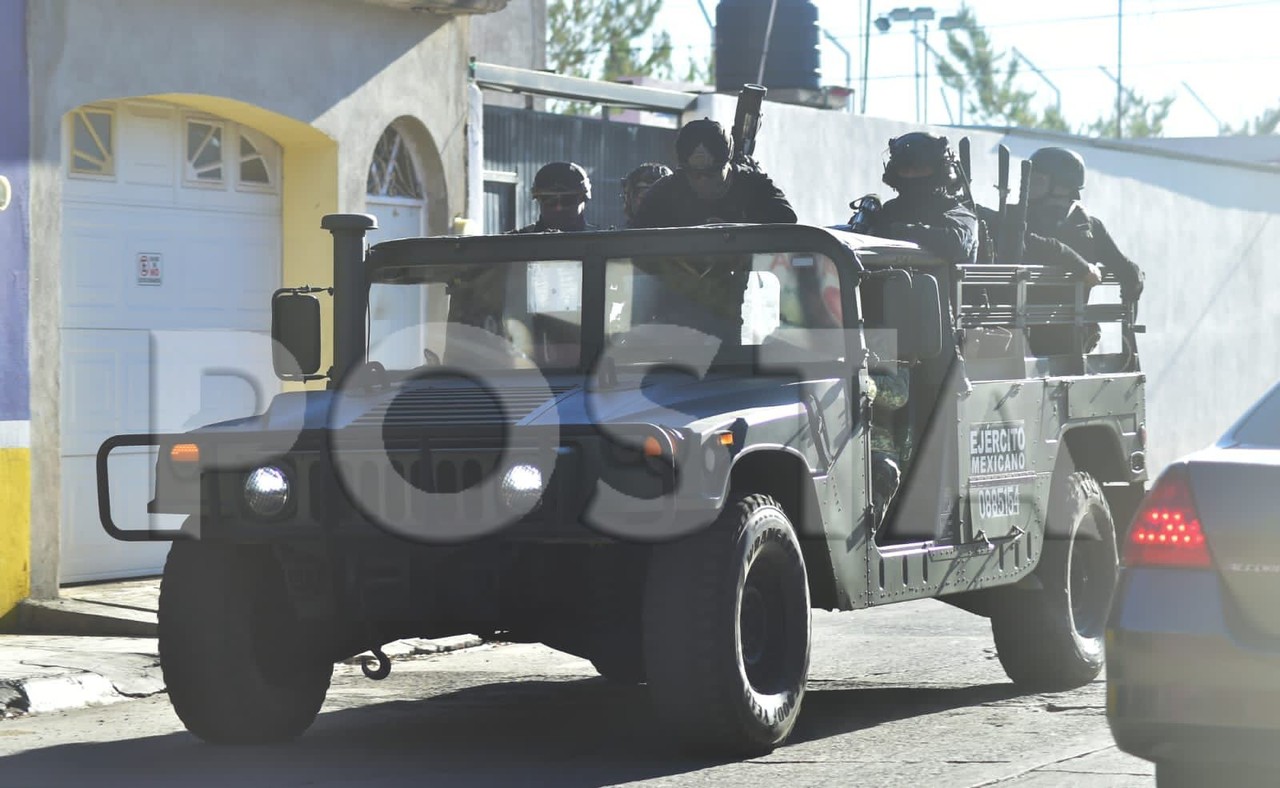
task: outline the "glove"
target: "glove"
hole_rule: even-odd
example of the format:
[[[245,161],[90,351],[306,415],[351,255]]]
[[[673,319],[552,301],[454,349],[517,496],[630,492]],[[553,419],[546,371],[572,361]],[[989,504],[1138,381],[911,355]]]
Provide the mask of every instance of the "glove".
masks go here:
[[[1121,283],[1121,301],[1128,304],[1136,303],[1140,297],[1144,289],[1144,284],[1142,279],[1132,281],[1128,281]]]

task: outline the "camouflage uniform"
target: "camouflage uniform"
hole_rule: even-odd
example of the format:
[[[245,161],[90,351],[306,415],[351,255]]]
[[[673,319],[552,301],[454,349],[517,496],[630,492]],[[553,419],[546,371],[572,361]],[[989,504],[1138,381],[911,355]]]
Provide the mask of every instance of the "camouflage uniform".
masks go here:
[[[904,365],[890,365],[871,372],[872,392],[872,412],[870,430],[870,442],[872,454],[873,503],[878,515],[882,515],[895,495],[900,484],[903,468],[910,459],[911,449],[910,434],[898,428],[896,414],[907,404],[910,381],[909,369]]]

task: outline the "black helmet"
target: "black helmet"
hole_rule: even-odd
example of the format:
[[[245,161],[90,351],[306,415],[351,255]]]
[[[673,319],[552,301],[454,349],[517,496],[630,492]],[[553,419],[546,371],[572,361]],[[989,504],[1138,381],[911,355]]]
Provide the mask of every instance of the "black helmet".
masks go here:
[[[1061,147],[1045,147],[1036,151],[1029,157],[1034,166],[1034,172],[1048,177],[1051,188],[1079,191],[1083,188],[1085,179],[1085,164],[1083,159],[1077,152]]]
[[[578,163],[559,161],[549,163],[540,168],[533,179],[532,194],[534,199],[546,195],[581,194],[586,201],[591,199],[591,182],[586,172]]]
[[[717,163],[722,165],[732,158],[733,146],[730,134],[719,122],[706,118],[686,123],[678,133],[675,145],[678,160],[683,166],[699,146],[704,146]]]
[[[882,179],[889,186],[900,191],[908,181],[938,189],[945,189],[954,185],[957,178],[955,160],[951,153],[947,138],[921,132],[912,132],[889,140],[889,156]],[[900,176],[901,169],[907,168],[928,167],[933,171],[927,177],[907,179]]]

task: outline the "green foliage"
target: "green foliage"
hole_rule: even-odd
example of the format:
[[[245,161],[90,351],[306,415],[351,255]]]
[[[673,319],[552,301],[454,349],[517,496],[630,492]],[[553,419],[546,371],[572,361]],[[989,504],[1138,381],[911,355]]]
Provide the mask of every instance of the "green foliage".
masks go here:
[[[1251,121],[1247,121],[1238,128],[1234,128],[1229,125],[1224,126],[1220,133],[1227,135],[1247,136],[1275,134],[1280,130],[1280,107],[1275,107],[1267,110]]]
[[[1143,98],[1132,91],[1126,91],[1127,99],[1121,107],[1123,137],[1128,138],[1160,137],[1163,133],[1163,126],[1175,97],[1170,95],[1154,101]],[[1083,129],[1083,133],[1101,137],[1116,137],[1116,119],[1113,115],[1101,117]]]
[[[643,75],[669,79],[673,77],[672,46],[667,32],[652,33],[647,55],[642,55],[642,49],[635,46],[636,39],[650,33],[664,0],[551,0],[547,9],[547,57],[549,67],[557,72],[587,78],[610,80],[618,77]]]
[[[950,58],[940,58],[936,67],[944,84],[960,92],[968,122],[1072,132],[1074,128],[1055,105],[1038,111],[1032,107],[1035,93],[1015,86],[1021,74],[1018,60],[1002,50],[997,50],[986,30],[978,21],[972,9],[965,4],[957,15],[959,26],[947,33],[947,48]],[[1125,137],[1146,137],[1161,136],[1174,96],[1169,96],[1152,101],[1127,91],[1128,100],[1122,108],[1122,128]],[[1115,136],[1115,116],[1101,118],[1075,132],[1100,136]]]
[[[1055,107],[1041,114],[1032,109],[1033,92],[1016,87],[1015,82],[1020,75],[1019,62],[1003,51],[997,51],[971,8],[963,5],[956,17],[960,25],[947,34],[947,48],[950,58],[940,58],[936,67],[945,86],[961,92],[964,109],[971,121],[976,123],[1067,130],[1068,126]]]

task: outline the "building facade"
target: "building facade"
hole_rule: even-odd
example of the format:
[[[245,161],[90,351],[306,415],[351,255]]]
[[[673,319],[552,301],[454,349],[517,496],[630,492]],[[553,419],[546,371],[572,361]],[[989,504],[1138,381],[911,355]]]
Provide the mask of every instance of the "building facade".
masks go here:
[[[473,55],[534,69],[543,65],[544,0],[276,0],[106,0],[99,2],[0,0],[0,171],[13,195],[0,223],[0,617],[26,596],[54,597],[60,584],[158,572],[164,559],[164,546],[114,543],[98,525],[94,467],[95,447],[110,433],[174,431],[251,412],[279,388],[270,369],[269,298],[282,285],[329,284],[330,241],[318,226],[324,213],[354,211],[378,215],[381,238],[446,232],[467,206],[468,63]],[[139,453],[112,463],[112,504],[122,524],[145,527],[149,457]]]

